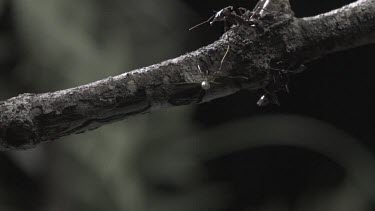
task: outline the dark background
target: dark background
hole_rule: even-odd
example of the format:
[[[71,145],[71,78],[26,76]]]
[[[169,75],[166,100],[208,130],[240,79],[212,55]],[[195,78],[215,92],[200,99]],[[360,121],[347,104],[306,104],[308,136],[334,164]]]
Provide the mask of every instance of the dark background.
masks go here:
[[[172,109],[130,119],[81,135],[77,135],[46,144],[29,151],[7,152],[0,153],[0,210],[173,210],[237,210],[323,210],[327,211],[374,210],[375,188],[372,180],[374,165],[374,125],[372,95],[374,89],[373,58],[374,44],[330,55],[306,65],[306,71],[293,77],[289,85],[291,93],[280,94],[280,106],[257,107],[256,102],[262,93],[243,91],[234,95],[203,104]],[[190,27],[205,20],[218,10],[229,5],[252,8],[257,1],[197,1],[105,0],[54,0],[48,1],[0,0],[0,99],[4,100],[25,92],[46,92],[72,87],[178,56],[210,43],[219,38],[223,31],[222,25],[200,27],[191,32],[186,31]],[[298,17],[312,16],[340,7],[353,1],[335,0],[292,0],[292,7]]]

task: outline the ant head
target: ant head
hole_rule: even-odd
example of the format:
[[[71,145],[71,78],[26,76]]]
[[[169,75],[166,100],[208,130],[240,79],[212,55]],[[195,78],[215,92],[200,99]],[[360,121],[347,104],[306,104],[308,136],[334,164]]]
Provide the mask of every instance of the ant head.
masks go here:
[[[225,21],[226,17],[230,15],[231,14],[233,10],[233,6],[229,6],[227,7],[222,9],[215,14],[213,19],[210,23],[210,25],[212,25],[216,22],[223,21]]]

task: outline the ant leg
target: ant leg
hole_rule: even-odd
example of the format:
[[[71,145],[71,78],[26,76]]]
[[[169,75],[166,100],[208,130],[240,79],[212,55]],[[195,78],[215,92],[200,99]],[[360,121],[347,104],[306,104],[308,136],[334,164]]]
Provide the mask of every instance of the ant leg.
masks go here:
[[[288,84],[285,84],[285,91],[288,93],[290,93],[290,90]]]
[[[247,9],[243,7],[239,7],[238,10],[241,16],[243,16],[248,10]]]
[[[286,69],[281,69],[277,68],[269,67],[270,70],[278,71],[280,73],[285,73],[283,74],[287,73],[291,73],[294,72]]]
[[[227,55],[230,49],[229,38],[228,34],[227,36],[227,40],[228,46],[224,55],[220,63],[219,71],[220,69],[221,71],[222,66]],[[226,31],[226,29],[227,23],[228,22],[224,21],[225,29],[225,33]]]
[[[259,0],[252,11],[253,14],[250,16],[250,19],[253,19],[255,15],[259,15],[260,13],[263,9],[264,5],[264,4],[267,2],[263,0]]]
[[[245,76],[225,76],[228,78],[232,79],[236,79],[249,80],[249,78]]]
[[[230,44],[228,42],[228,46],[224,55],[221,61],[219,70],[221,70],[223,64],[226,57],[229,52],[230,48]]]
[[[203,73],[201,69],[199,63],[197,66],[200,73]]]
[[[201,103],[202,102],[204,97],[206,93],[206,90],[201,90],[197,99],[197,103]]]
[[[279,71],[281,73],[294,73],[294,74],[303,72],[306,68],[304,65],[302,65],[298,66],[298,67],[291,70],[289,69],[282,69],[270,67],[268,68],[272,70]]]
[[[190,28],[189,27],[189,31],[190,31],[206,23],[208,23],[213,19],[215,15],[212,15],[212,16],[207,19],[207,20],[200,23]]]
[[[262,15],[263,11],[270,13],[271,13],[270,11],[263,8],[257,8],[257,9],[252,11],[251,13],[252,13],[249,19],[253,19],[261,17],[263,14]],[[253,17],[256,16],[258,17]]]
[[[207,76],[209,73],[208,69],[206,72],[203,72],[201,69],[199,64],[198,66],[197,64],[199,72],[205,74]]]
[[[226,18],[223,20],[224,24],[224,32],[225,34],[228,30],[228,22],[227,24],[228,20]]]
[[[189,84],[190,85],[194,84],[194,85],[199,83],[191,82],[175,82],[177,83],[172,83],[170,84],[177,85],[185,85]]]

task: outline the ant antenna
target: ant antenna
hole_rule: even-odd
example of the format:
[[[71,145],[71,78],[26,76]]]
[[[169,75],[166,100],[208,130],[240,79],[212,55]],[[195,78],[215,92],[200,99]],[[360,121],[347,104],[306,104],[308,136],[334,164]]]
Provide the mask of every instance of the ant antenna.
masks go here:
[[[270,13],[272,12],[263,8],[259,9],[261,10],[256,10],[259,12],[253,12],[253,13],[250,17],[249,19],[251,19],[256,15],[261,15],[259,14],[263,11]]]
[[[210,22],[211,20],[215,15],[216,14],[213,15],[205,21],[202,22],[190,28],[189,27],[189,31],[190,31],[202,25]]]

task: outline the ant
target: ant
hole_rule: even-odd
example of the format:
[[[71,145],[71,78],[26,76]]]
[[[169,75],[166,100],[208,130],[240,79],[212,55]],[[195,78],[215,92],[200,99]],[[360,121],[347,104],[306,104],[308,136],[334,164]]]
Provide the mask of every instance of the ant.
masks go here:
[[[248,10],[245,8],[238,8],[238,11],[239,9],[241,15],[238,15],[235,11],[233,6],[228,6],[215,13],[215,14],[208,18],[207,20],[192,27],[188,30],[192,30],[204,24],[208,23],[212,26],[215,22],[224,22],[224,30],[226,31],[228,27],[228,23],[231,26],[235,25],[239,25],[244,23],[249,20],[244,19],[244,14],[246,14]],[[221,70],[225,59],[230,50],[229,37],[227,37],[228,39],[228,46],[224,55],[222,59],[221,60],[219,70]]]
[[[257,26],[258,22],[255,20],[262,15],[262,11],[268,11],[263,8],[269,3],[269,0],[260,0],[256,5],[252,11],[246,10],[248,9],[242,7],[238,8],[240,15],[236,13],[233,6],[229,6],[222,9],[217,12],[206,20],[190,28],[189,31],[194,29],[204,24],[208,23],[212,26],[216,22],[224,22],[224,31],[228,30],[228,25],[229,23],[229,28],[233,26],[237,26],[241,24],[248,23],[252,26]],[[257,106],[264,106],[272,104],[280,105],[279,101],[275,92],[265,91],[265,95],[264,93],[257,102]],[[229,38],[227,35],[228,41],[228,46],[224,55],[221,60],[219,70],[221,70],[223,64],[230,50]],[[204,91],[210,89],[210,83],[207,79],[201,82],[201,87]],[[286,83],[284,89],[289,93],[289,89]],[[199,65],[198,66],[199,71],[202,72]],[[208,72],[205,73],[208,75]]]
[[[255,26],[258,24],[255,20],[255,17],[260,14],[264,9],[265,11],[264,7],[267,3],[270,0],[260,0],[256,5],[252,11],[250,11],[245,8],[241,7],[238,8],[240,15],[237,14],[233,6],[228,6],[220,10],[206,20],[190,28],[189,31],[194,29],[204,24],[208,23],[212,26],[215,22],[224,22],[224,31],[226,31],[228,27],[228,23],[231,28],[231,26],[238,25],[246,23],[250,23],[251,26]],[[228,46],[224,55],[222,59],[221,60],[219,70],[221,70],[224,62],[230,50],[229,38],[227,35],[227,38]]]
[[[270,104],[279,105],[280,107],[280,103],[278,99],[277,92],[283,92],[290,93],[289,86],[288,87],[289,79],[289,74],[294,74],[299,73],[305,70],[307,68],[303,65],[299,65],[296,67],[289,67],[293,69],[293,71],[291,71],[283,68],[281,69],[269,67],[269,69],[275,71],[272,76],[270,83],[267,88],[263,89],[264,93],[257,102],[257,105],[261,107],[266,106]],[[277,62],[278,65],[282,65],[281,61]]]
[[[204,24],[208,23],[212,26],[215,22],[224,22],[226,30],[228,22],[231,25],[229,26],[242,24],[246,22],[251,22],[249,23],[255,24],[254,20],[257,15],[260,15],[263,10],[266,11],[264,7],[267,3],[270,0],[260,0],[256,5],[252,11],[250,11],[243,7],[239,7],[238,10],[240,14],[239,16],[235,11],[233,6],[228,6],[218,11],[219,12],[213,11],[216,13],[207,19],[207,20],[200,23],[190,28],[189,27],[189,31],[194,29]]]

